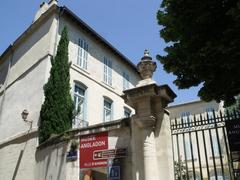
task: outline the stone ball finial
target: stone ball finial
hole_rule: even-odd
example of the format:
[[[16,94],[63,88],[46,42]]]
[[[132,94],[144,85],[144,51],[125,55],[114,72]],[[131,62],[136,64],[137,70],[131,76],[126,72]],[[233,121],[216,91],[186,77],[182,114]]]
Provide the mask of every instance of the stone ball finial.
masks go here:
[[[157,62],[152,61],[152,57],[150,55],[149,51],[147,50],[144,51],[144,55],[141,59],[141,60],[137,65],[137,67],[138,71],[143,79],[151,79],[154,71],[155,71],[157,66],[156,63]]]

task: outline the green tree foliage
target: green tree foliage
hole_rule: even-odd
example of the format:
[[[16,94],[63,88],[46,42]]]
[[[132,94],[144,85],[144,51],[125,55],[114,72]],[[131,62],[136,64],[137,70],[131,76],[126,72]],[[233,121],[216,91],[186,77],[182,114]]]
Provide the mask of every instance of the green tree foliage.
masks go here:
[[[224,100],[227,107],[236,101],[234,97],[240,93],[240,8],[240,0],[203,0],[199,1],[193,0],[163,0],[160,9],[157,14],[158,23],[164,27],[160,30],[161,37],[169,44],[165,49],[167,54],[163,56],[159,55],[157,57],[163,65],[166,71],[177,76],[176,80],[173,82],[181,89],[189,88],[201,84],[204,85],[197,94],[205,101],[215,100],[217,101]]]
[[[44,86],[44,90],[45,100],[41,108],[40,115],[41,122],[39,129],[39,142],[41,143],[45,141],[53,134],[58,134],[63,132],[71,128],[73,114],[73,104],[70,93],[70,78],[69,71],[70,65],[68,61],[68,42],[69,44],[67,29],[65,26],[61,34],[61,38],[58,45],[57,53],[55,57],[51,59],[52,66],[50,72],[50,76],[47,83]]]
[[[227,106],[227,110],[231,113],[234,112],[235,109],[235,111],[240,113],[240,95],[236,97],[236,102],[232,105],[228,107]]]
[[[178,180],[185,180],[186,178],[186,165],[185,161],[182,160],[180,156],[180,160],[178,161],[174,161],[174,165],[175,179]]]

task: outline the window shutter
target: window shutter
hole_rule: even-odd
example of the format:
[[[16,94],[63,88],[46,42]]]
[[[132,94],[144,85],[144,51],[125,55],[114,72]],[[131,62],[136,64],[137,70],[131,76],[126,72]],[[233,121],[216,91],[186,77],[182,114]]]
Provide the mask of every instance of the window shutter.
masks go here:
[[[109,59],[108,61],[108,84],[111,85],[112,85],[112,63]]]

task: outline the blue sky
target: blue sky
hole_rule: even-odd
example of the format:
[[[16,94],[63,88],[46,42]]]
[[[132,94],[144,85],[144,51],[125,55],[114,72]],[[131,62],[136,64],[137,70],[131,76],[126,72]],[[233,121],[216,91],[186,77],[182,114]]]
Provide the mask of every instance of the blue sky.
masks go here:
[[[157,25],[156,14],[161,2],[157,0],[123,0],[119,1],[107,0],[59,0],[59,5],[65,5],[70,9],[108,41],[127,57],[133,61],[136,65],[143,55],[144,49],[148,49],[154,60],[157,54],[164,54],[163,50],[166,45],[159,35],[160,26]],[[2,1],[0,8],[0,20],[1,24],[0,33],[0,54],[30,25],[39,6],[43,0],[12,0],[10,1]],[[199,87],[192,88],[185,90],[180,90],[172,83],[175,78],[173,75],[166,73],[163,69],[161,64],[157,62],[158,67],[155,73],[154,78],[159,85],[168,84],[177,95],[178,96],[173,104],[186,102],[198,99],[197,94]]]

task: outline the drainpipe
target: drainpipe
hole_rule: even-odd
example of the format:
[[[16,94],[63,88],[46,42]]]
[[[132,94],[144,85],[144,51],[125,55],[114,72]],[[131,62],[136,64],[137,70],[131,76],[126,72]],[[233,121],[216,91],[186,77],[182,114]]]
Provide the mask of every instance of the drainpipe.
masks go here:
[[[12,46],[13,47],[11,44],[9,47],[10,48],[11,58],[8,62],[9,62],[8,65],[8,69],[6,79],[3,86],[4,89],[3,90],[2,101],[0,103],[0,125],[2,122],[2,113],[4,104],[6,91],[8,84],[8,80],[10,72],[10,71],[12,64],[14,53]]]

